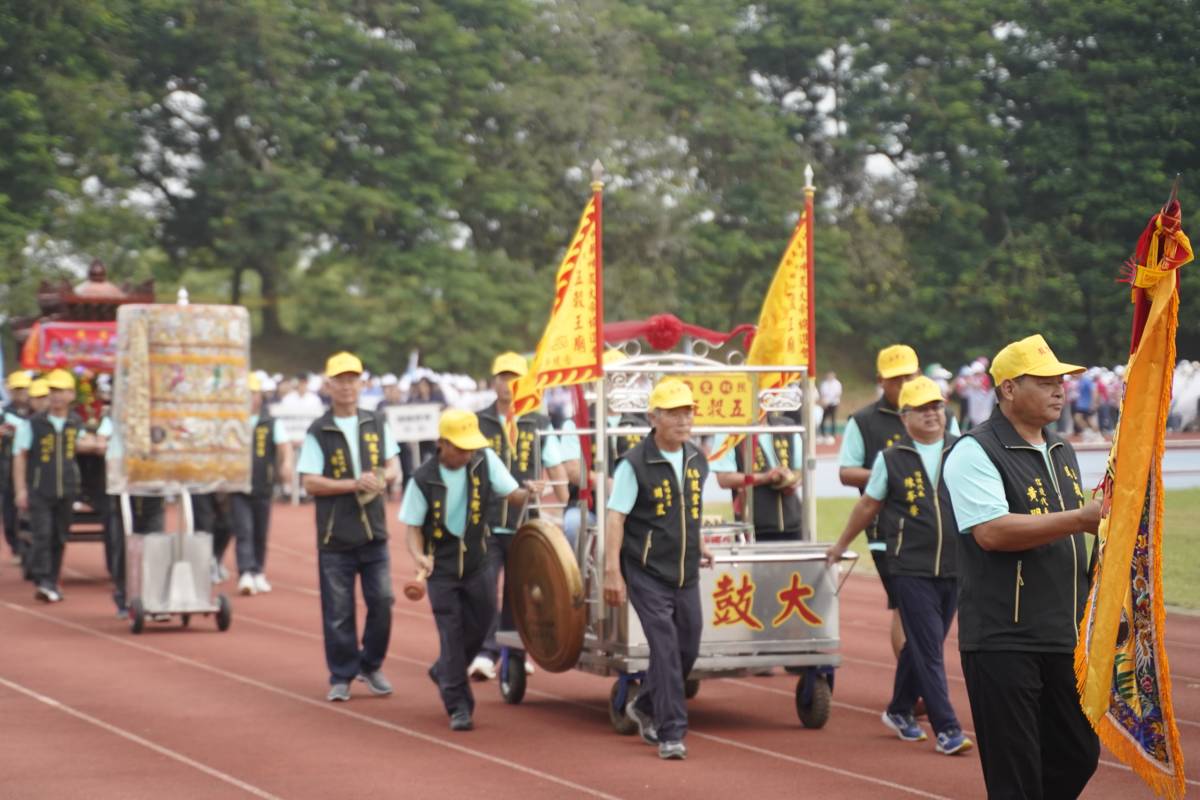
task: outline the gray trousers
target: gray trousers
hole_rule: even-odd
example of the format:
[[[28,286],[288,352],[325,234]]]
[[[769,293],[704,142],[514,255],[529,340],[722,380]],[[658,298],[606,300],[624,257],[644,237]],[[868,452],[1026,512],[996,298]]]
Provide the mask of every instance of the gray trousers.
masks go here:
[[[462,709],[473,713],[474,700],[467,676],[468,663],[479,653],[489,626],[495,615],[495,584],[491,579],[490,570],[486,566],[461,579],[436,577],[427,580],[427,592],[439,635],[440,656],[428,673],[437,683],[444,706],[449,716]]]
[[[628,598],[636,613],[646,636],[650,652],[648,669],[635,703],[637,708],[650,714],[655,721],[660,741],[682,741],[687,734],[687,715],[684,683],[698,656],[703,624],[699,580],[684,588],[669,585],[647,574],[638,564],[627,559],[622,562]]]

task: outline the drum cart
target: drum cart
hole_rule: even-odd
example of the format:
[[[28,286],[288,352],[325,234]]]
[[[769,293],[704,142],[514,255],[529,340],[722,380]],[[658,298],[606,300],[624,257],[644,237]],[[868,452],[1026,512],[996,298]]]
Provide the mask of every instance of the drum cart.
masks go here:
[[[712,568],[700,570],[700,588],[705,624],[699,656],[686,684],[687,697],[695,697],[704,679],[746,676],[777,667],[797,676],[794,707],[803,727],[821,728],[829,718],[835,671],[840,662],[838,612],[841,569],[826,567],[825,546],[815,543],[815,499],[806,491],[803,496],[804,540],[756,543],[752,523],[735,521],[705,526],[702,532],[715,560]],[[500,690],[506,702],[519,704],[525,689],[524,653],[550,672],[572,669],[615,678],[609,693],[609,719],[618,734],[636,732],[623,710],[635,695],[648,664],[649,650],[635,612],[628,603],[610,609],[603,601],[603,556],[605,544],[606,486],[597,480],[595,521],[583,525],[574,552],[558,528],[538,519],[521,526],[510,549],[506,585],[518,631],[498,633],[498,641],[506,650],[500,666]],[[803,444],[802,488],[813,486],[812,395],[796,386],[759,391],[758,379],[765,372],[807,373],[802,366],[757,367],[719,362],[705,355],[636,355],[604,368],[607,380],[595,383],[595,427],[576,433],[595,436],[593,472],[610,475],[607,462],[610,436],[648,434],[650,429],[607,425],[609,415],[646,412],[650,383],[667,376],[717,384],[738,375],[752,386],[750,420],[741,424],[695,424],[694,438],[711,434],[746,435],[740,446],[749,457],[754,437],[763,434],[800,434]],[[762,413],[800,410],[807,425],[757,425]],[[746,519],[754,519],[752,505],[747,504]],[[846,554],[850,570],[854,554]]]

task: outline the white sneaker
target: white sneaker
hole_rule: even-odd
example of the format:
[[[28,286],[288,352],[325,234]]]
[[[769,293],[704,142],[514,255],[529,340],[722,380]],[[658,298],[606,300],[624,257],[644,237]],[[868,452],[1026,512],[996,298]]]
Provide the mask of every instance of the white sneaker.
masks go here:
[[[494,663],[491,659],[483,655],[478,655],[473,660],[468,670],[468,676],[473,679],[482,681],[486,680],[495,679],[497,674]]]
[[[214,558],[211,563],[210,573],[211,581],[214,585],[222,583],[229,578],[227,570]]]
[[[524,661],[526,675],[533,675],[535,671],[534,663],[527,655]]]
[[[238,581],[237,587],[239,594],[249,596],[256,594],[257,590],[255,576],[251,573],[247,572],[242,574]]]
[[[253,578],[255,589],[260,593],[268,593],[272,591],[272,587],[263,573],[256,573]]]

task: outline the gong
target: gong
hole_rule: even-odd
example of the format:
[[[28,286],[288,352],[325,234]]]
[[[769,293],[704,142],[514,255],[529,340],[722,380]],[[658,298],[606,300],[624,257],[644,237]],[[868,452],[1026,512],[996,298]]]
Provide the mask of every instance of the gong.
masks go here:
[[[510,546],[505,569],[506,590],[516,627],[527,652],[538,665],[550,672],[563,672],[575,666],[582,649],[586,619],[586,609],[582,577],[570,545],[559,527],[544,520],[534,519],[520,527]]]

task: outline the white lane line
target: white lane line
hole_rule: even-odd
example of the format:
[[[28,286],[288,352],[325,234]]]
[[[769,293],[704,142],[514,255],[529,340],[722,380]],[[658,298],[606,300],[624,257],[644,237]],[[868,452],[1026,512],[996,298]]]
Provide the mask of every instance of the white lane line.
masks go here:
[[[195,760],[183,754],[148,740],[129,731],[111,724],[13,681],[0,677],[0,684],[12,690],[59,711],[183,764],[265,800],[282,800],[279,797],[222,771]]]
[[[119,637],[2,600],[2,605],[6,608],[133,649],[159,656],[175,662],[302,703],[331,713],[335,713],[441,747],[555,784],[589,796],[611,800],[620,800],[620,798],[549,773],[441,739],[437,737],[345,708],[322,700],[318,700],[265,683],[249,677],[180,655]]]
[[[794,692],[755,684],[737,679],[726,678],[719,680],[747,688],[786,696],[794,698]],[[832,701],[833,706],[869,714],[876,717],[880,716],[880,712],[876,709],[867,708],[837,701]],[[1131,767],[1119,762],[1102,759],[1098,762],[1102,765],[1128,772],[1132,771]],[[975,731],[963,728],[963,732],[972,737],[976,736]],[[1192,785],[1200,786],[1200,781],[1189,780],[1186,782]],[[1196,723],[1184,721],[1185,724],[1196,725]]]
[[[936,800],[951,800],[940,795],[932,794],[919,789],[794,756],[716,735],[699,732],[692,728],[689,735],[785,761],[827,771],[842,776],[864,781],[911,794]],[[528,689],[527,694],[602,713],[607,709],[601,705],[582,702],[540,690]],[[238,619],[266,628],[305,638],[321,639],[321,636],[263,620],[242,615]],[[427,662],[396,654],[389,650],[388,658],[424,667]],[[793,693],[781,692],[790,696]],[[872,713],[870,709],[861,709]],[[736,684],[741,682],[729,681]]]

